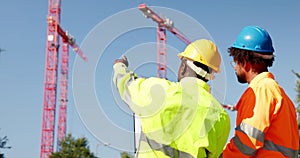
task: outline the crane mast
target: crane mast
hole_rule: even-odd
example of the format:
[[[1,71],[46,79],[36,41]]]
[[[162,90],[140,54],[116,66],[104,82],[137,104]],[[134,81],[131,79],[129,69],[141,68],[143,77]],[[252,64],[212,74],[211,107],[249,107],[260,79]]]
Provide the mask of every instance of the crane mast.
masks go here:
[[[40,158],[48,158],[53,151],[54,137],[54,129],[56,102],[57,77],[58,61],[58,51],[59,47],[58,45],[59,41],[58,34],[58,26],[60,22],[60,0],[49,0],[48,3],[48,18],[47,16],[48,24],[47,34],[46,49],[46,63],[45,67],[44,86],[44,102],[43,106],[42,127],[42,134],[41,141]]]
[[[162,27],[163,26],[158,26],[157,29],[158,37],[157,35],[158,40],[157,38],[158,46],[157,44],[158,53],[157,57],[158,65],[158,77],[161,78],[166,78],[166,28]]]
[[[48,12],[47,21],[48,25],[47,29],[46,50],[46,58],[44,80],[44,99],[43,103],[42,126],[42,132],[40,150],[40,158],[49,158],[54,149],[55,120],[56,116],[56,106],[57,84],[58,76],[59,42],[60,42],[59,37],[63,38],[62,39],[62,48],[60,64],[60,83],[59,106],[59,111],[57,141],[57,146],[59,149],[61,140],[65,137],[66,131],[66,113],[67,109],[68,75],[69,51],[69,44],[77,54],[87,62],[87,58],[76,43],[73,37],[71,36],[60,27],[60,17],[61,7],[60,9],[61,0],[48,0]]]
[[[158,45],[158,54],[157,58],[158,64],[158,77],[162,78],[166,78],[166,30],[168,30],[172,33],[182,41],[186,44],[190,44],[190,42],[178,29],[174,27],[174,24],[170,19],[161,17],[159,16],[145,4],[140,4],[138,8],[141,10],[146,18],[150,18],[155,22],[158,24],[157,30],[158,40],[157,39]]]
[[[57,149],[60,150],[61,142],[62,140],[65,136],[66,132],[67,112],[67,107],[68,97],[67,99],[68,91],[68,72],[69,48],[69,44],[63,38],[60,65],[61,69],[60,78],[60,85],[59,104],[58,126],[57,141]]]

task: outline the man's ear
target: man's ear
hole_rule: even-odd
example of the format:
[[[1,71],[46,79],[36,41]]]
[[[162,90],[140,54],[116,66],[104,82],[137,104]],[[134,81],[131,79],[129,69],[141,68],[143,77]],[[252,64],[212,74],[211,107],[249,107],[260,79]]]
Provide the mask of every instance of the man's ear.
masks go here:
[[[180,69],[180,73],[182,77],[184,75],[186,71],[186,65],[187,67],[186,62],[187,61],[183,61],[181,64]]]
[[[185,74],[187,66],[186,63],[186,59],[181,59],[181,64],[180,64],[178,73],[180,74],[177,74],[181,76]]]
[[[249,72],[252,68],[252,66],[249,62],[245,62],[243,66],[244,70],[247,72]]]

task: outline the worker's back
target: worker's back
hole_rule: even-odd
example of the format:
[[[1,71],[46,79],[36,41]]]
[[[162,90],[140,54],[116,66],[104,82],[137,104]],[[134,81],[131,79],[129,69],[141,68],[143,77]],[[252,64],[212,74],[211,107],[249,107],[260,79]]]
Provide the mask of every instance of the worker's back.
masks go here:
[[[137,78],[135,74],[128,69],[128,61],[125,56],[114,61],[114,82],[117,87],[122,98],[129,106],[135,114],[140,116],[142,128],[142,136],[138,152],[138,158],[152,158],[177,157],[186,158],[219,157],[227,140],[230,129],[230,123],[229,118],[226,112],[218,102],[210,93],[208,84],[206,82],[213,79],[215,73],[220,72],[221,57],[216,46],[212,41],[205,39],[201,39],[190,43],[182,53],[178,54],[181,60],[181,64],[177,75],[179,82],[171,82],[167,80],[158,78]]]
[[[138,158],[151,157],[171,157],[175,156],[182,157],[218,157],[222,150],[227,140],[230,129],[230,123],[229,118],[226,112],[213,96],[209,92],[209,87],[206,82],[193,77],[185,77],[179,82],[171,82],[167,80],[156,78],[142,79],[138,79],[132,82],[128,88],[132,101],[134,112],[141,117],[142,127],[142,132],[143,132],[138,153]]]

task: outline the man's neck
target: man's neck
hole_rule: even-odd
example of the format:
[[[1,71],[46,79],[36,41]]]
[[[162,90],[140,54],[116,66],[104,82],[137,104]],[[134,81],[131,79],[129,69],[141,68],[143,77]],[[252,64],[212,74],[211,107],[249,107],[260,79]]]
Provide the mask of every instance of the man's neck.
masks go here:
[[[250,82],[259,74],[264,72],[257,73],[259,72],[249,71],[247,74],[247,83],[250,84]],[[268,71],[263,71],[266,72]]]

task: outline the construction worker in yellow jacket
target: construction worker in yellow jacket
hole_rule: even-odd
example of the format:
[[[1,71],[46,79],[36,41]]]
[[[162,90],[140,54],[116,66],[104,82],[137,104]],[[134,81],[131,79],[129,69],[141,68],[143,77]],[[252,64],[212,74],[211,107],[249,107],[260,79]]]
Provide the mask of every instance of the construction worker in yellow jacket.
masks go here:
[[[172,82],[165,79],[152,77],[150,78],[140,78],[134,73],[128,69],[128,62],[125,56],[121,59],[114,60],[114,75],[113,80],[122,98],[132,110],[136,114],[140,116],[142,129],[140,143],[137,154],[137,158],[205,158],[203,157],[215,158],[219,157],[227,140],[230,129],[230,121],[227,113],[219,103],[210,93],[209,85],[205,82],[212,79],[215,72],[219,72],[221,59],[216,45],[211,40],[202,39],[191,43],[186,47],[185,51],[178,55],[182,61],[178,73],[178,82]]]
[[[235,64],[234,68],[239,82],[242,83],[248,83],[249,86],[241,97],[236,106],[237,114],[235,133],[234,137],[230,141],[227,145],[222,155],[223,158],[231,158],[235,157],[242,158],[298,158],[299,140],[299,135],[295,107],[293,103],[284,91],[282,87],[276,82],[272,73],[268,72],[268,67],[272,66],[274,59],[274,50],[271,38],[266,30],[257,26],[247,26],[242,29],[233,45],[228,50],[229,54],[233,57]]]

